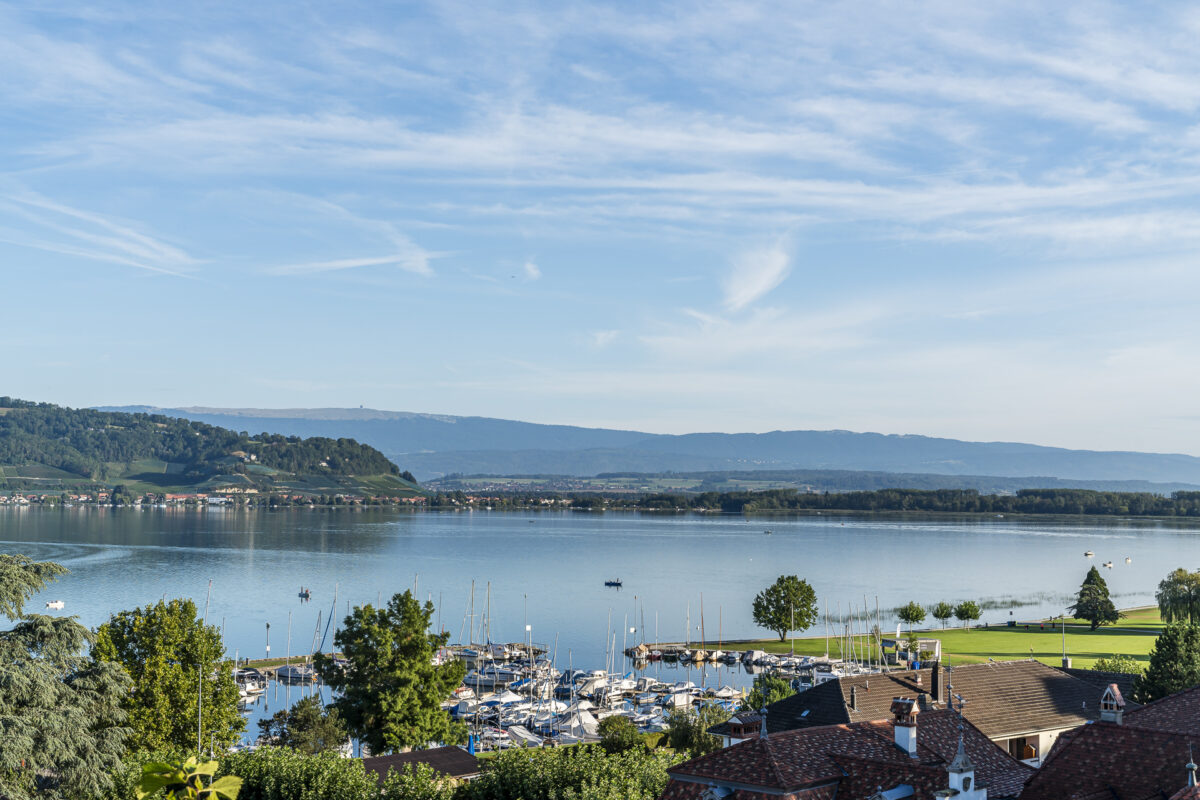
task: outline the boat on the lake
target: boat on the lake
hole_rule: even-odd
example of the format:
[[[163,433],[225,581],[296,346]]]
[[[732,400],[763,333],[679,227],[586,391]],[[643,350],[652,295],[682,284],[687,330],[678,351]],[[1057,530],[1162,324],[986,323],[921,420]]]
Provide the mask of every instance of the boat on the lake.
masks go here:
[[[1085,557],[1090,558],[1094,557],[1094,552],[1090,550],[1084,552]]]
[[[294,683],[311,682],[316,680],[316,672],[311,666],[302,665],[286,665],[278,668],[276,672],[276,676],[278,680],[290,683]]]
[[[302,599],[310,599],[311,595],[311,590],[305,587],[301,587],[298,596]]]
[[[46,601],[45,607],[48,609],[58,610],[62,610],[65,606],[64,601],[60,600],[56,600],[47,602]]]
[[[604,582],[605,587],[622,587],[623,584],[621,579],[609,579]]]
[[[1113,568],[1113,562],[1111,561],[1107,561],[1102,564],[1102,566],[1106,568],[1111,569]]]

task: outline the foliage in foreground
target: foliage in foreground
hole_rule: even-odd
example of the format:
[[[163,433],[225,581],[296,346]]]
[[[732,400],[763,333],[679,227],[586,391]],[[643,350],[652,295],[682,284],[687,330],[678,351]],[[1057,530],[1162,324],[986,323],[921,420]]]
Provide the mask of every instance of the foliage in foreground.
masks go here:
[[[1150,652],[1149,663],[1145,672],[1135,678],[1133,693],[1135,702],[1146,703],[1200,684],[1200,628],[1194,625],[1179,623],[1174,623],[1167,626],[1158,637]]]
[[[0,615],[14,624],[0,633],[0,796],[8,800],[39,798],[78,800],[99,796],[112,789],[112,775],[124,771],[123,758],[128,731],[120,704],[129,687],[129,679],[117,664],[96,664],[82,652],[92,635],[72,617],[53,617],[25,613],[24,606],[30,597],[67,570],[54,562],[35,562],[25,556],[0,554]]]
[[[598,728],[601,739],[600,746],[609,754],[614,754],[637,748],[645,748],[645,742],[632,721],[626,716],[615,714],[600,721]]]
[[[243,784],[238,800],[372,800],[379,797],[378,783],[374,775],[367,773],[361,760],[344,758],[330,753],[306,755],[287,748],[261,747],[255,750],[229,754],[221,763],[221,773],[241,776]]]
[[[661,751],[650,752],[634,749],[608,756],[600,746],[589,745],[557,748],[525,748],[502,751],[478,779],[461,787],[456,795],[457,800],[654,800],[660,796],[668,780],[666,769],[684,759]]]
[[[194,756],[182,761],[148,762],[143,766],[141,779],[136,791],[137,800],[162,796],[171,800],[236,800],[242,783],[240,778],[230,775],[214,778],[218,768],[218,761],[199,762]]]
[[[195,603],[189,599],[175,599],[120,613],[99,627],[92,653],[97,662],[120,664],[133,679],[134,689],[124,702],[134,733],[132,746],[147,749],[176,749],[196,751],[198,698],[203,697],[203,723],[200,742],[204,745],[230,746],[236,742],[246,723],[238,711],[238,692],[229,667],[223,664],[224,647],[218,626],[204,624],[198,616]]]
[[[775,632],[783,642],[789,631],[802,631],[808,629],[817,620],[818,612],[815,590],[806,582],[795,575],[781,575],[773,584],[762,591],[754,598],[752,609],[754,622],[761,627]]]

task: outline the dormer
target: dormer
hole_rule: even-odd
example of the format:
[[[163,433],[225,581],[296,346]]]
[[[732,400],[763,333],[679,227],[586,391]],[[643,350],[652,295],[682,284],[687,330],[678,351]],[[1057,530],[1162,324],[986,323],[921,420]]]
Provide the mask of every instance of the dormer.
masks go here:
[[[894,735],[896,745],[906,752],[912,758],[917,758],[917,729],[916,716],[920,711],[914,699],[902,697],[893,699],[890,709],[894,719]]]
[[[1125,702],[1117,684],[1111,683],[1104,691],[1100,701],[1101,721],[1110,722],[1118,725],[1122,724]]]
[[[728,724],[730,737],[736,739],[749,739],[758,734],[761,722],[761,718],[758,713],[750,711],[743,711],[731,718]]]

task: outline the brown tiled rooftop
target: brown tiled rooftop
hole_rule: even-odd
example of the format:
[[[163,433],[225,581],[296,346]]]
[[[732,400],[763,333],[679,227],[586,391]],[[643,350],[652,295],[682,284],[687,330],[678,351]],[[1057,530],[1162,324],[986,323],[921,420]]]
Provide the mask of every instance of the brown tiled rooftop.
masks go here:
[[[479,761],[475,756],[457,747],[442,747],[363,759],[363,765],[367,770],[375,773],[381,785],[385,780],[390,770],[407,768],[410,764],[425,763],[441,774],[458,779],[465,779],[477,776],[480,772]]]
[[[889,721],[873,721],[803,728],[754,738],[670,769],[673,780],[663,798],[677,800],[697,797],[712,782],[742,790],[810,799],[837,788],[836,798],[869,797],[878,785],[890,786],[905,783],[917,788],[916,798],[931,798],[933,791],[947,787],[947,767],[957,751],[960,719],[950,710],[931,710],[917,716],[917,758],[912,758],[895,744],[893,723]],[[964,741],[981,785],[988,785],[990,799],[1014,797],[1032,770],[1007,755],[969,722],[963,726]],[[680,787],[679,783],[690,783],[698,789]]]
[[[1086,680],[1033,660],[1019,660],[966,665],[943,671],[940,682],[941,702],[932,695],[932,669],[844,677],[832,680],[777,702],[767,707],[767,727],[769,732],[890,718],[889,708],[893,698],[903,695],[914,698],[928,692],[931,708],[945,707],[946,685],[952,682],[954,693],[967,701],[962,714],[992,740],[1020,736],[1031,732],[1069,728],[1099,719],[1100,689],[1093,680]],[[728,726],[716,726],[711,730],[718,735],[728,735]],[[1132,709],[1138,706],[1127,700],[1127,708]]]

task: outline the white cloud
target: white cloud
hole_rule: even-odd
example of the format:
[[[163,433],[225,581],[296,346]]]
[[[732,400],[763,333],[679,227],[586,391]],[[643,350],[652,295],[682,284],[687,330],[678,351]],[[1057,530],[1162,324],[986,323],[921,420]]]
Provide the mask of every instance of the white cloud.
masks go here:
[[[780,244],[770,248],[746,252],[735,258],[731,270],[723,282],[724,304],[729,311],[740,311],[764,296],[780,285],[787,277],[791,268],[791,259],[789,254]]]
[[[275,275],[299,275],[346,270],[365,267],[389,265],[421,275],[431,275],[432,271],[429,266],[429,254],[416,247],[412,252],[377,257],[336,259],[324,261],[291,264],[265,268],[264,273]]]
[[[602,330],[593,332],[591,335],[592,344],[597,348],[605,348],[617,339],[621,332],[617,330]]]
[[[542,277],[542,273],[539,267],[531,260],[527,260],[523,266],[523,272],[526,280],[535,281]]]

